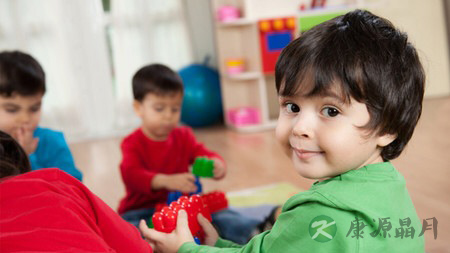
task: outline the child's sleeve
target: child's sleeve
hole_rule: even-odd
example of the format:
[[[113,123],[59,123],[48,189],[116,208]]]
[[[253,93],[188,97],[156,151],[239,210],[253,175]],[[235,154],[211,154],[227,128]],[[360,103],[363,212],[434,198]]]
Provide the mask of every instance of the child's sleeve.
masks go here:
[[[152,171],[151,168],[147,168],[143,163],[142,159],[139,154],[139,148],[137,144],[131,139],[125,139],[122,143],[121,147],[122,153],[122,161],[120,166],[121,174],[124,183],[128,189],[134,192],[146,193],[150,193],[152,189],[151,184],[153,178],[156,174],[156,171]]]
[[[350,224],[345,221],[351,221],[352,213],[329,207],[316,203],[312,203],[303,205],[288,211],[283,212],[278,218],[272,229],[264,232],[252,238],[247,244],[240,247],[221,239],[216,243],[216,247],[204,246],[200,246],[193,243],[186,243],[181,246],[178,252],[181,253],[187,252],[232,253],[280,252],[284,253],[315,252],[323,253],[328,252],[357,252],[357,247],[358,243],[356,239],[345,236]],[[320,215],[325,215],[335,220],[337,224],[336,228],[337,230],[330,241],[325,241],[320,238],[316,240],[312,238],[316,231],[310,230],[311,222]]]
[[[38,147],[37,151],[34,154],[30,155],[30,161],[33,169],[50,168],[58,168],[64,171],[82,182],[82,173],[76,168],[74,160],[72,154],[64,137],[63,133],[51,130],[41,130],[42,135],[35,136],[39,138]]]

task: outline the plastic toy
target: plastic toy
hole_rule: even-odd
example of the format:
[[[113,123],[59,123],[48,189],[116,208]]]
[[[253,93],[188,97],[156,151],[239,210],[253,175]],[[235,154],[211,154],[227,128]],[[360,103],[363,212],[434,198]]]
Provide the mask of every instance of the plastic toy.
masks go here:
[[[240,10],[237,8],[233,6],[223,6],[217,9],[217,19],[221,22],[227,22],[235,20],[239,18],[240,16]]]
[[[184,196],[180,197],[176,202],[172,202],[169,206],[164,207],[160,212],[155,212],[151,219],[153,226],[155,230],[167,233],[171,233],[176,227],[177,221],[177,217],[179,210],[185,210],[188,215],[188,222],[189,228],[193,236],[198,238],[201,243],[204,239],[205,234],[198,222],[197,217],[198,213],[200,213],[206,218],[210,221],[212,220],[209,210],[205,205],[202,199],[199,195],[193,195],[189,197]]]
[[[230,59],[227,59],[226,62],[226,70],[228,74],[232,75],[242,73],[244,70],[244,59],[240,58],[234,58]]]
[[[228,208],[228,201],[226,197],[224,192],[218,191],[214,191],[207,194],[203,194],[201,197],[204,203],[208,208],[210,213],[214,213],[224,209]]]
[[[214,175],[213,171],[214,169],[214,161],[206,158],[196,158],[196,160],[194,162],[192,172],[193,174],[199,177],[203,177],[212,178]]]
[[[181,121],[186,124],[192,127],[201,127],[210,125],[219,122],[223,117],[222,101],[219,77],[217,71],[203,65],[194,64],[180,70],[179,73],[184,85],[184,97],[182,106]]]
[[[311,0],[311,8],[321,8],[325,7],[326,3],[326,0]]]
[[[261,122],[260,115],[260,110],[256,108],[250,107],[239,107],[241,108],[236,108],[228,110],[227,112],[227,116],[230,123],[238,127],[251,124],[258,124]]]
[[[295,17],[285,17],[281,18],[266,20],[260,20],[259,23],[260,46],[262,62],[262,72],[270,74],[274,72],[276,62],[281,51],[295,36],[296,26]]]

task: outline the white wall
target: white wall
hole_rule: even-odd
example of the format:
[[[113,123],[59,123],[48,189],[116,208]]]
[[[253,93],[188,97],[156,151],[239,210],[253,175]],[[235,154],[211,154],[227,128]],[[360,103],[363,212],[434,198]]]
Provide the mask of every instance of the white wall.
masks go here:
[[[364,1],[355,1],[374,13],[390,20],[398,27],[407,33],[418,50],[424,66],[427,76],[426,92],[425,97],[437,97],[450,95],[450,79],[449,72],[450,68],[449,57],[449,47],[446,29],[445,12],[443,1],[439,0],[397,0],[393,1],[385,0],[366,0]],[[184,0],[189,4],[187,11],[193,37],[195,55],[197,61],[201,61],[205,55],[212,55],[213,65],[217,66],[213,43],[214,43],[213,23],[214,13],[205,13],[210,0]],[[258,18],[280,14],[284,12],[288,15],[294,13],[301,1],[281,0],[277,1],[265,0],[247,0],[247,13],[254,18]],[[331,0],[326,2],[334,6],[339,5],[346,1],[338,0]]]
[[[395,1],[384,1],[385,4],[369,10],[376,14],[384,17],[388,19],[399,28],[407,33],[410,39],[418,50],[427,75],[426,88],[425,97],[437,97],[450,95],[450,77],[449,72],[450,68],[449,59],[449,47],[445,17],[445,11],[443,1],[439,0],[430,0],[426,1],[420,0],[397,0]]]

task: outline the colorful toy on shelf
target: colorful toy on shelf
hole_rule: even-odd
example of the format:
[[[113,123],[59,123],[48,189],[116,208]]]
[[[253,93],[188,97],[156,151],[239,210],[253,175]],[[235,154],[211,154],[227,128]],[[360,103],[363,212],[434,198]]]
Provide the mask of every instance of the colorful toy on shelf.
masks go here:
[[[244,59],[242,58],[232,58],[226,60],[226,72],[231,75],[242,73],[244,70]]]
[[[312,9],[317,8],[321,8],[325,7],[326,1],[327,0],[311,0],[311,7]]]
[[[234,125],[238,127],[253,124],[258,124],[261,122],[260,115],[260,111],[258,108],[250,107],[239,107],[241,108],[236,108],[228,110],[227,115],[229,122]]]
[[[209,193],[201,195],[201,197],[204,203],[208,208],[210,213],[214,213],[224,209],[228,208],[228,201],[226,197],[224,192],[218,191],[214,191]]]
[[[192,169],[192,173],[197,176],[199,177],[203,177],[212,178],[214,175],[213,171],[214,169],[214,161],[206,158],[200,157],[195,159]]]
[[[240,18],[240,11],[237,7],[231,6],[223,6],[217,9],[217,19],[221,22],[226,22],[233,21]]]
[[[294,39],[296,31],[296,21],[295,17],[284,17],[275,19],[261,20],[258,23],[259,28],[260,46],[262,61],[262,72],[268,74],[274,73],[275,67],[276,62],[281,51],[286,45]]]
[[[203,242],[205,234],[198,222],[197,215],[200,213],[206,218],[210,221],[212,220],[209,210],[205,205],[202,199],[199,195],[193,195],[189,197],[184,196],[180,197],[177,201],[173,202],[168,206],[164,207],[160,212],[155,212],[151,219],[151,224],[153,224],[154,229],[161,232],[170,233],[176,228],[178,214],[179,210],[185,210],[188,216],[188,225],[191,232],[193,236],[198,238],[200,242]]]

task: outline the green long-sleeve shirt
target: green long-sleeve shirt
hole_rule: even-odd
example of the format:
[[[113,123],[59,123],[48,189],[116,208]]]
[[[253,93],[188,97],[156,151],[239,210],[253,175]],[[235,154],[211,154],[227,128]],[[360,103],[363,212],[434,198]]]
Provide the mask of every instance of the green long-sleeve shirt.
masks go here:
[[[327,180],[315,183],[308,191],[297,194],[289,199],[284,205],[281,214],[271,230],[257,235],[245,245],[241,246],[221,239],[216,243],[215,247],[201,246],[191,243],[184,243],[178,252],[224,252],[280,252],[285,253],[296,252],[409,252],[424,252],[424,239],[423,235],[419,237],[422,227],[405,185],[405,181],[402,175],[394,168],[390,162],[385,162],[366,166],[357,170],[353,170]]]

